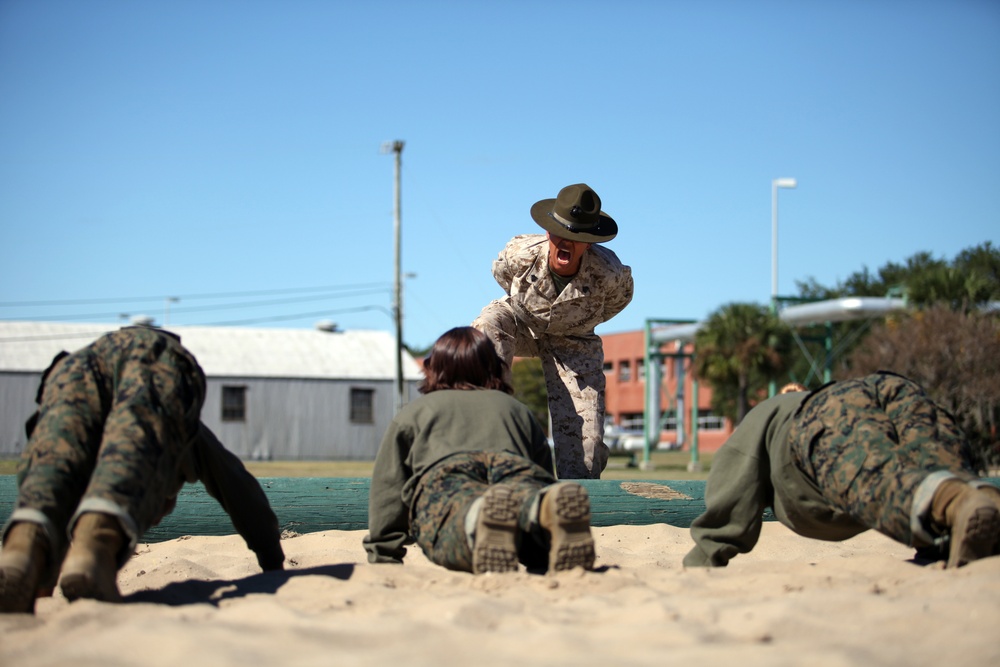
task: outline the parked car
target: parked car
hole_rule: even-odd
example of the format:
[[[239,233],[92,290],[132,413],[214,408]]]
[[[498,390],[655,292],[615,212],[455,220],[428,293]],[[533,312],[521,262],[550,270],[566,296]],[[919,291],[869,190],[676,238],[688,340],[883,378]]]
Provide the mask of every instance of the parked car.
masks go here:
[[[643,451],[645,440],[645,435],[641,430],[631,429],[623,429],[614,424],[605,424],[604,443],[613,451]],[[655,449],[662,451],[672,451],[681,449],[681,445],[675,441],[660,441]]]

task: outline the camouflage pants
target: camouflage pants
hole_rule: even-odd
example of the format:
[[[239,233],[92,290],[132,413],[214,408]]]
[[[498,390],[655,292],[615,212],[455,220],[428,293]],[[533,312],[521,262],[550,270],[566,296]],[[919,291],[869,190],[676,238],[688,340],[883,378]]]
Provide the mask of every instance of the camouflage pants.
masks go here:
[[[193,357],[169,334],[142,327],[129,327],[106,335],[80,351],[57,360],[43,379],[37,416],[19,466],[17,504],[9,523],[23,519],[43,524],[57,557],[66,549],[66,540],[78,515],[86,511],[99,511],[117,516],[133,543],[163,515],[164,505],[177,491],[180,460],[197,432],[205,388],[204,374]]]
[[[933,402],[917,384],[895,374],[879,373],[862,378],[836,383],[808,398],[788,436],[794,462],[817,486],[831,505],[847,513],[857,521],[905,544],[914,544],[913,503],[918,487],[933,473],[945,472],[965,480],[975,479],[968,445],[952,416]]]
[[[557,475],[561,479],[598,479],[607,465],[608,449],[604,442],[605,394],[604,356],[601,339],[594,334],[577,336],[534,336],[528,328],[518,322],[511,306],[506,300],[496,300],[486,306],[471,325],[488,335],[509,369],[515,356],[540,358],[546,384]]]
[[[547,471],[527,459],[507,452],[467,452],[450,456],[429,469],[422,477],[414,496],[410,514],[410,531],[415,541],[432,562],[452,570],[472,572],[472,554],[466,529],[466,517],[474,502],[483,495],[490,485],[502,484],[513,489],[515,499],[520,499],[522,508],[518,522],[523,538],[519,547],[520,561],[530,568],[547,563],[547,549],[532,516],[532,507],[541,490],[556,481]]]

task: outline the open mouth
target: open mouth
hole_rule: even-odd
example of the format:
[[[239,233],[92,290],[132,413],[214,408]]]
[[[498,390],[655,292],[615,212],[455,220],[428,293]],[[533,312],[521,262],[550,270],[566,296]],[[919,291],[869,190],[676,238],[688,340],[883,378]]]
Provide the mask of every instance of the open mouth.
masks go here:
[[[572,254],[570,251],[562,249],[558,249],[557,254],[557,260],[561,263],[569,263],[572,258]]]

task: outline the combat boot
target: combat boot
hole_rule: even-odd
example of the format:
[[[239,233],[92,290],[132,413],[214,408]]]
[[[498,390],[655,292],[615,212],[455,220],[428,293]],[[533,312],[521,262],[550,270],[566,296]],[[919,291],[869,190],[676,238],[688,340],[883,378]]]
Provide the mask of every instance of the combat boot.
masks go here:
[[[79,517],[73,532],[72,541],[62,568],[60,587],[65,597],[71,601],[82,598],[113,602],[121,602],[121,595],[117,586],[118,556],[127,541],[118,519],[108,514],[87,511]]]
[[[522,503],[515,498],[511,489],[501,484],[489,486],[483,496],[476,527],[472,557],[472,572],[478,574],[488,572],[508,572],[517,571],[519,562],[517,545],[518,539],[518,519]]]
[[[1000,509],[1000,488],[991,484],[984,484],[975,488],[979,491],[986,494],[992,498],[994,503]],[[992,555],[1000,555],[1000,537],[998,537],[993,548]]]
[[[540,504],[538,523],[550,536],[549,560],[548,571],[552,572],[581,567],[587,570],[592,570],[595,559],[595,547],[590,528],[591,513],[588,492],[582,485],[571,482],[563,482],[551,486],[545,491]]]
[[[50,548],[49,541],[42,526],[36,523],[22,521],[13,524],[7,532],[0,555],[0,613],[34,613],[35,602],[36,598],[48,594],[46,583]]]
[[[950,536],[949,555],[946,568],[955,568],[1000,552],[1000,494],[974,487],[961,480],[949,479],[940,485],[934,495],[931,505],[931,517],[935,523],[948,529]]]

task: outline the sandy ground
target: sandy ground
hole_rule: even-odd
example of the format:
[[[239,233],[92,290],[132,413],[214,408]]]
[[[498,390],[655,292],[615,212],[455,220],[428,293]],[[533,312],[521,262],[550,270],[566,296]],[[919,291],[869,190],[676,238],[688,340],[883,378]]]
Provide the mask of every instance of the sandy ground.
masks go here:
[[[776,523],[766,523],[759,547],[723,569],[683,569],[681,560],[691,544],[687,530],[664,525],[596,528],[598,559],[596,572],[572,571],[553,576],[518,573],[475,576],[434,567],[413,547],[404,566],[367,564],[361,544],[364,531],[330,531],[286,538],[287,571],[263,574],[238,536],[184,538],[157,544],[142,544],[118,577],[126,603],[68,602],[59,595],[38,601],[37,615],[0,615],[0,665],[26,667],[45,665],[100,666],[289,665],[648,665],[681,664],[758,666],[955,665],[1000,665],[1000,556],[954,570],[911,562],[912,551],[871,531],[841,544],[802,539]]]

